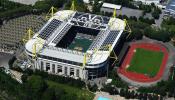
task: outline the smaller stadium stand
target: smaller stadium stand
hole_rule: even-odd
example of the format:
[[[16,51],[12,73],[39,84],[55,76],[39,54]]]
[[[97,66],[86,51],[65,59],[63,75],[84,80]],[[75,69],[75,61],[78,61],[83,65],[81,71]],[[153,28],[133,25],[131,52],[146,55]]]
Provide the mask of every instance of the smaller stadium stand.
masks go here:
[[[120,67],[122,63],[123,62],[128,51],[130,47],[128,43],[124,43],[124,46],[122,48],[120,53],[118,57],[119,65]]]
[[[60,33],[62,34],[58,34],[54,40],[53,39],[52,43],[58,44],[58,43],[67,32],[68,32],[72,25],[71,24],[67,24],[61,31]]]
[[[107,17],[97,15],[84,13],[77,13],[77,11],[73,17],[72,22],[71,20],[72,24],[73,24],[77,26],[82,26],[86,27],[100,30],[105,29],[107,28],[106,24],[107,25],[109,21],[109,18]]]

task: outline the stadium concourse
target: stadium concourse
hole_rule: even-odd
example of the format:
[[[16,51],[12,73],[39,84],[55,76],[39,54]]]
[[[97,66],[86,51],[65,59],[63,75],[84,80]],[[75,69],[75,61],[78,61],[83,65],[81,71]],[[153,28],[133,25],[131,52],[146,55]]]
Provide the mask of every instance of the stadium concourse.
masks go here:
[[[172,59],[174,59],[172,55],[171,54],[172,49],[169,44],[167,44],[157,41],[146,38],[145,39],[135,42],[131,42],[129,46],[131,46],[130,47],[126,55],[124,60],[121,65],[119,69],[117,70],[118,74],[122,79],[123,80],[127,82],[131,85],[138,86],[143,86],[145,87],[154,85],[158,82],[162,80],[167,80],[168,78],[170,66],[172,66],[174,63]],[[154,57],[149,56],[145,58],[147,59],[150,59],[150,61],[146,60],[145,60],[144,56],[140,57],[142,59],[138,60],[139,59],[135,60],[134,58],[138,48],[140,49],[144,49],[150,51],[154,52],[152,53],[163,53],[163,56],[160,61],[155,61]],[[137,67],[135,66],[140,67],[136,65],[137,64],[139,65],[140,62],[134,62],[135,64],[134,67],[132,66],[133,60],[138,61],[142,61],[144,66],[140,66],[141,67],[137,69],[140,69],[138,70],[135,69],[131,71],[129,67],[131,67],[136,68]],[[157,74],[154,76],[150,76],[150,75],[154,69],[152,69],[157,67],[158,69],[156,70],[158,70]],[[160,62],[160,66],[155,66],[154,63],[156,62]],[[143,67],[147,67],[147,73],[146,74],[145,71],[142,71],[146,69],[146,68]],[[157,56],[158,55],[154,54],[153,56]],[[145,55],[143,53],[143,51],[141,55]],[[151,62],[152,66],[149,65],[150,63]],[[151,70],[148,69],[150,68]]]

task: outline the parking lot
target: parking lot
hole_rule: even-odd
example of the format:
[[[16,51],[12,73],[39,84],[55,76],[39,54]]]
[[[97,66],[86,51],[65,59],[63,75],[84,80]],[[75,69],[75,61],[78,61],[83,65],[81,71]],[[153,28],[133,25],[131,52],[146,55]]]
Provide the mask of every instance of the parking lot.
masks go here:
[[[2,67],[4,65],[8,65],[8,62],[11,57],[13,57],[13,55],[11,54],[0,52],[0,67]]]

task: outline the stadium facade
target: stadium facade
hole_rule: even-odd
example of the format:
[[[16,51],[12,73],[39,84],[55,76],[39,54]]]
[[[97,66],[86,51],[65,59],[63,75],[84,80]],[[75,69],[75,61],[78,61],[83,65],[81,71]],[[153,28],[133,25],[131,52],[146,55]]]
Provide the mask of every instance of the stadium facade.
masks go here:
[[[65,10],[56,12],[53,17],[51,17],[41,30],[34,35],[33,38],[28,41],[25,46],[25,50],[27,54],[35,64],[34,68],[53,74],[67,76],[75,78],[88,79],[92,79],[104,76],[106,75],[109,64],[109,59],[111,51],[116,47],[125,29],[126,24],[123,20],[116,18],[111,18],[103,16],[92,14],[80,12],[69,10]],[[36,54],[37,58],[32,60],[32,57]]]

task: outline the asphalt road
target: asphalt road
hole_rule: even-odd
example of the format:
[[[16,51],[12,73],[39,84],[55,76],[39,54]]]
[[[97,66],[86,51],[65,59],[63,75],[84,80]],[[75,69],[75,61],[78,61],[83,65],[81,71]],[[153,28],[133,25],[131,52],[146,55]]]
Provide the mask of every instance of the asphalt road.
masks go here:
[[[6,64],[8,64],[9,59],[13,57],[13,55],[11,54],[0,52],[0,66]]]

